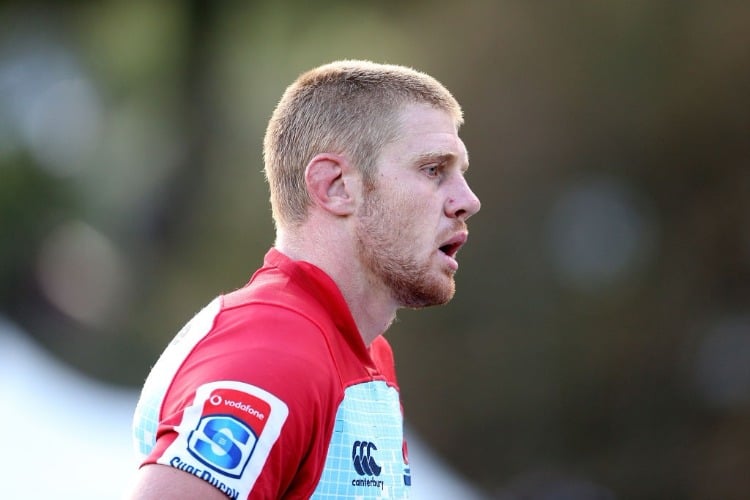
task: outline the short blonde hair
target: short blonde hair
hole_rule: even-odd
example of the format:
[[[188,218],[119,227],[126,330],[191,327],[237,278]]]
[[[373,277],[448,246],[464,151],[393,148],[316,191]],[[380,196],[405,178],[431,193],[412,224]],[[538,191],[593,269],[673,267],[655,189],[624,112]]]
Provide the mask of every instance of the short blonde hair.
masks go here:
[[[394,140],[400,132],[398,120],[400,110],[408,103],[427,104],[450,113],[458,128],[463,122],[461,107],[448,90],[433,77],[408,67],[353,60],[343,60],[324,65],[303,73],[286,89],[269,122],[264,140],[264,153],[265,172],[269,187],[274,221],[277,227],[293,227],[304,222],[311,201],[307,191],[304,175],[306,166],[315,155],[322,153],[343,154],[361,170],[365,182],[372,182],[375,161],[383,145]]]

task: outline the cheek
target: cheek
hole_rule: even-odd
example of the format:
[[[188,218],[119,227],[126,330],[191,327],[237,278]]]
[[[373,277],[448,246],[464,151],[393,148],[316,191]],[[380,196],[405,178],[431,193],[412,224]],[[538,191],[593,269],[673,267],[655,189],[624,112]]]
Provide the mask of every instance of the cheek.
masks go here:
[[[409,238],[411,244],[420,244],[426,242],[433,242],[439,221],[434,207],[424,201],[414,197],[407,197],[400,200],[398,212],[400,220],[401,232],[403,232],[405,238]]]
[[[434,209],[435,197],[435,193],[431,192],[424,192],[424,190],[412,189],[405,189],[394,194],[393,198],[393,202],[406,212],[423,218],[428,216]]]
[[[423,242],[432,242],[439,227],[441,210],[436,204],[435,194],[422,192],[414,189],[399,189],[395,187],[385,195],[372,200],[370,215],[379,220],[376,224],[384,228],[388,227],[389,239],[397,239],[401,245],[419,245]]]
[[[413,193],[408,195],[403,199],[403,209],[413,222],[426,230],[439,221],[441,210],[437,205],[434,196],[432,197]]]

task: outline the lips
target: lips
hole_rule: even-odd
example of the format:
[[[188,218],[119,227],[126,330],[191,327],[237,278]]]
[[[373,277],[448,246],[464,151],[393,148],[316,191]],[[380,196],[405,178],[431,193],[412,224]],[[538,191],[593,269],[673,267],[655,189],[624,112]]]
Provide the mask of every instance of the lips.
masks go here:
[[[454,259],[459,249],[466,243],[468,236],[468,232],[462,232],[455,235],[440,245],[439,250],[443,253]]]

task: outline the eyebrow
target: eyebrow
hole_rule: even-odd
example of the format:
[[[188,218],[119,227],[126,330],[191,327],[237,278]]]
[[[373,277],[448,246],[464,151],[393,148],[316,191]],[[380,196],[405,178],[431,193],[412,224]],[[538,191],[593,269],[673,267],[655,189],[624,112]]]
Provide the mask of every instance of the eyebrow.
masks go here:
[[[436,161],[440,163],[449,163],[457,160],[457,155],[451,152],[437,151],[432,152],[428,152],[417,155],[415,159],[415,163],[420,163],[432,161]],[[464,171],[468,170],[469,165],[468,158],[468,151],[467,154],[467,160],[466,164],[462,165],[462,170]]]

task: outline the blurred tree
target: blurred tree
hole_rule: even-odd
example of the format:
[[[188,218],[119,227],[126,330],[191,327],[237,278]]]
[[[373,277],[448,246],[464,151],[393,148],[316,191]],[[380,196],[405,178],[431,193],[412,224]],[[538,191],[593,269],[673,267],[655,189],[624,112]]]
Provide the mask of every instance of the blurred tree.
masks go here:
[[[48,174],[33,167],[31,159],[24,155],[14,155],[0,164],[0,239],[3,243],[0,247],[0,303],[7,309],[33,309],[22,303],[28,296],[26,291],[32,286],[30,277],[34,275],[34,263],[33,258],[43,239],[54,226],[75,212],[76,203],[69,187]]]

